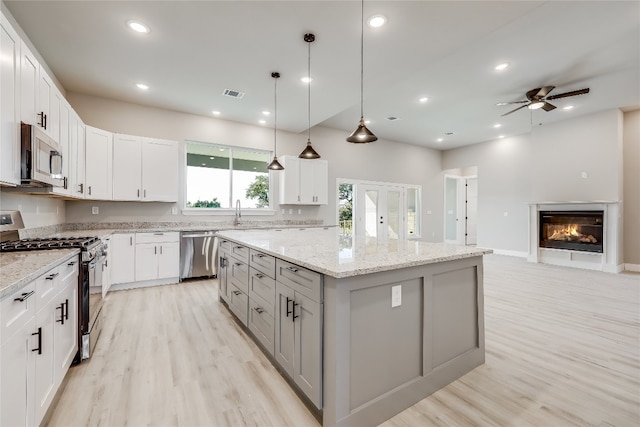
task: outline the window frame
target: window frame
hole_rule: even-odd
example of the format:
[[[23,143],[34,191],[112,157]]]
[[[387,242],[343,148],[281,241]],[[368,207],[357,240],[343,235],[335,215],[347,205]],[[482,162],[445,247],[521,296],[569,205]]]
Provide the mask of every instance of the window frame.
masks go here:
[[[273,157],[273,151],[257,148],[237,146],[194,140],[184,140],[184,155],[183,159],[184,171],[183,175],[184,179],[184,198],[182,201],[182,213],[185,215],[234,215],[236,211],[234,207],[207,208],[203,207],[187,207],[188,197],[188,181],[187,176],[189,167],[187,163],[189,153],[188,148],[189,144],[194,144],[229,150],[229,177],[230,203],[233,196],[233,150],[261,153],[267,154],[269,159],[267,165]],[[272,174],[268,170],[269,184],[269,206],[264,208],[257,208],[241,207],[241,213],[249,215],[275,215],[276,211],[274,204],[274,193],[273,189],[274,181]]]

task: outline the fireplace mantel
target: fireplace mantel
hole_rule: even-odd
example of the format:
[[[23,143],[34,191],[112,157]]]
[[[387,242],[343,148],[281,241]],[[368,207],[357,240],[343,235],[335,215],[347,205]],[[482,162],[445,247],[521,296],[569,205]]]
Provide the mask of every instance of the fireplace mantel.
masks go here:
[[[599,200],[595,201],[542,201],[529,203],[529,246],[528,261],[616,273],[623,271],[622,256],[622,215],[621,203],[617,201],[610,201]],[[540,230],[539,211],[604,211],[604,230],[603,253],[593,253],[563,249],[543,248],[539,247],[539,234]]]

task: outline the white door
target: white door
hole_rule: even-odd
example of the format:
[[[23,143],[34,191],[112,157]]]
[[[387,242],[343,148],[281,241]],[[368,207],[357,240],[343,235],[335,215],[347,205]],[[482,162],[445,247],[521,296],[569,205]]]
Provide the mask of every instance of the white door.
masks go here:
[[[445,200],[445,221],[444,226],[445,230],[444,237],[446,243],[465,244],[464,234],[465,224],[464,218],[465,214],[464,202],[464,190],[463,186],[464,178],[453,176],[445,176],[444,188]]]
[[[355,188],[356,193],[355,202],[355,224],[354,228],[357,236],[361,236],[376,237],[380,239],[405,239],[406,219],[403,214],[404,210],[404,193],[402,188],[393,186],[369,184],[358,184]]]
[[[465,241],[466,245],[473,245],[477,244],[477,178],[468,178],[466,181],[466,224]]]

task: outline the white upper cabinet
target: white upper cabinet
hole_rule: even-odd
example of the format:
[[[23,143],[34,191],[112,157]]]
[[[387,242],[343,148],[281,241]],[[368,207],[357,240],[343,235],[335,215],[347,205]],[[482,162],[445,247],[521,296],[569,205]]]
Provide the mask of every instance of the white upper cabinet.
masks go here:
[[[85,173],[86,187],[85,198],[97,200],[112,200],[112,133],[89,126],[85,126]]]
[[[328,200],[328,163],[326,160],[318,159],[311,160],[307,159],[303,159],[293,156],[281,156],[279,160],[284,167],[284,170],[279,172],[279,186],[280,204],[309,205],[316,205],[327,204]]]
[[[70,106],[57,90],[55,96],[57,106],[59,104],[59,116],[57,134],[62,153],[62,163],[63,187],[52,187],[52,193],[63,196],[75,197],[71,181],[71,170],[75,166],[76,162],[73,156],[70,138],[70,117],[72,110]]]
[[[39,63],[26,44],[22,41],[21,46],[20,82],[21,121],[33,125],[39,124],[38,110],[39,108],[38,98],[39,88]]]
[[[113,140],[113,200],[132,201],[141,200],[142,194],[142,137],[115,134]]]
[[[17,34],[8,22],[4,15],[0,13],[0,72],[0,184],[14,186],[20,184],[20,116],[19,109],[20,47],[21,41]]]
[[[142,183],[143,193],[142,200],[155,201],[177,202],[178,197],[178,155],[179,151],[177,142],[157,139],[153,138],[144,138],[142,148]]]
[[[69,156],[68,160],[69,168],[69,177],[67,185],[70,191],[70,195],[75,198],[85,198],[85,128],[83,123],[75,111],[70,110],[69,115]]]
[[[174,141],[169,141],[150,138],[116,134],[114,138],[113,153],[113,200],[120,200],[163,201],[174,202],[178,200],[178,143]]]

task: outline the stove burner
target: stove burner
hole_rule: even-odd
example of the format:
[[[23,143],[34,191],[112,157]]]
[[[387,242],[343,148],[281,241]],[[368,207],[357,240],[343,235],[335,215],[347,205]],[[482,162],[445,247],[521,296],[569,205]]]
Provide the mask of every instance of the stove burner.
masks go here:
[[[24,239],[12,241],[0,242],[0,252],[26,251],[33,250],[40,250],[64,248],[79,248],[84,251],[86,251],[100,243],[100,239],[97,237],[56,237],[52,238],[32,239]]]

